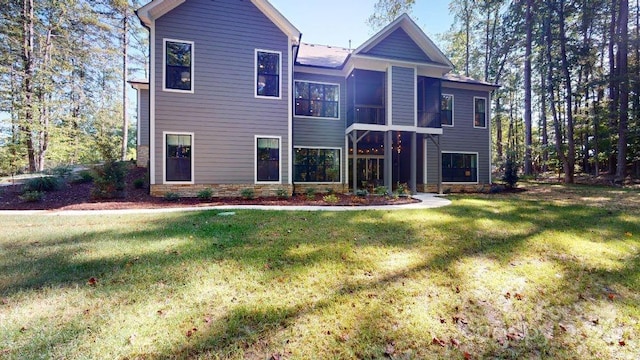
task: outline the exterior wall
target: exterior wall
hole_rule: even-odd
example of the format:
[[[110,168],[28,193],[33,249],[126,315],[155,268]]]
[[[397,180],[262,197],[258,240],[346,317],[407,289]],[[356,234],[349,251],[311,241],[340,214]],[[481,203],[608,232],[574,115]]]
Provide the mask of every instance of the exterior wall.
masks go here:
[[[155,184],[162,184],[164,169],[163,149],[164,143],[163,132],[193,132],[195,140],[193,147],[195,184],[253,184],[255,179],[255,135],[280,136],[281,160],[280,158],[281,184],[287,184],[289,155],[288,130],[289,98],[288,53],[289,49],[287,36],[249,1],[225,0],[189,0],[157,20],[155,26],[155,70],[153,74],[155,94],[155,111],[154,150]],[[193,81],[194,93],[163,92],[163,38],[194,42],[193,54],[194,68]],[[280,99],[270,98],[256,98],[255,67],[255,49],[281,51],[281,80]]]
[[[391,85],[391,101],[390,112],[391,120],[393,125],[414,126],[416,113],[415,90],[416,92],[415,84],[416,78],[415,69],[402,67],[392,66],[391,71],[392,84]]]
[[[137,89],[138,99],[138,122],[137,129],[138,127],[136,156],[136,165],[139,167],[147,167],[149,160],[149,123],[150,119],[149,115],[150,103],[149,105],[150,95],[148,89]]]
[[[364,53],[366,54],[380,57],[421,62],[429,62],[431,61],[427,55],[422,51],[402,28],[398,28],[370,50]]]
[[[454,95],[454,127],[443,127],[443,133],[440,137],[441,152],[478,153],[478,184],[490,184],[490,130],[489,123],[491,118],[489,105],[490,93],[486,91],[450,88],[443,82],[442,93]],[[427,151],[427,183],[436,186],[438,177],[438,168],[437,149],[431,140],[426,139]],[[487,128],[474,128],[474,114],[473,103],[474,97],[482,97],[487,99]],[[460,184],[450,183],[452,184],[443,183],[443,189],[454,188]]]
[[[308,189],[312,189],[316,190],[316,193],[326,193],[330,192],[339,193],[346,193],[348,190],[348,184],[315,184],[295,183],[293,187],[294,189],[294,193],[299,194],[304,194]]]
[[[159,184],[150,186],[150,193],[152,196],[161,197],[168,193],[175,193],[182,197],[196,197],[200,191],[207,189],[211,189],[213,193],[213,197],[241,197],[244,189],[252,189],[255,193],[255,197],[269,197],[278,196],[280,191],[285,190],[288,196],[292,196],[293,186],[285,184],[278,184],[256,185],[252,183],[247,184],[200,184],[192,185],[170,184]]]

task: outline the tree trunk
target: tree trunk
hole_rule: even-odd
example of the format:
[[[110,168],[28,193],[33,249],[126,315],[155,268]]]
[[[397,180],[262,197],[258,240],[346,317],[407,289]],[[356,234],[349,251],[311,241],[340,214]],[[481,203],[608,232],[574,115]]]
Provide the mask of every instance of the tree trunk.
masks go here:
[[[23,43],[22,64],[24,73],[22,83],[22,87],[24,102],[22,105],[24,116],[24,121],[21,125],[21,131],[24,135],[26,139],[28,161],[29,165],[29,171],[34,173],[37,169],[37,162],[35,148],[35,144],[32,132],[34,126],[35,108],[34,104],[35,98],[33,80],[34,82],[34,11],[33,0],[23,0],[22,13],[22,29]]]
[[[617,121],[618,96],[616,67],[615,56],[616,30],[616,18],[617,0],[611,0],[611,20],[609,28],[609,44],[608,48],[609,66],[609,136],[612,144],[614,142],[613,136]],[[609,174],[612,175],[616,173],[616,159],[613,147],[611,144],[609,159]]]
[[[574,129],[572,103],[572,86],[566,50],[565,18],[564,7],[564,1],[560,1],[559,9],[560,35],[560,45],[562,61],[561,61],[565,84],[566,93],[565,94],[565,104],[567,124],[566,128],[567,132],[567,140],[568,146],[565,169],[564,179],[565,183],[574,183],[575,155],[575,148]]]
[[[619,64],[617,73],[621,75],[619,85],[620,96],[619,100],[620,106],[618,128],[618,152],[617,161],[616,182],[623,182],[626,176],[627,154],[628,111],[629,80],[628,67],[628,17],[629,11],[628,0],[620,0],[619,17],[619,33],[618,56]]]
[[[525,175],[532,175],[532,136],[531,93],[531,64],[532,42],[532,13],[531,15],[532,0],[527,0],[526,7],[526,34],[525,51],[524,74],[524,111],[525,133],[525,147],[524,170]]]
[[[542,172],[548,171],[548,158],[549,154],[548,149],[548,135],[547,112],[547,95],[546,70],[544,66],[541,66],[540,74],[541,88],[540,100],[541,108],[540,114],[542,145]],[[545,62],[541,61],[542,65]]]
[[[501,100],[500,96],[496,96],[495,100],[496,102],[496,114],[495,118],[496,136],[496,145],[497,157],[501,162],[503,159],[503,144],[502,121],[502,115]]]
[[[128,54],[127,50],[128,38],[128,2],[123,9],[123,24],[122,43],[123,65],[122,71],[123,75],[122,85],[123,97],[122,111],[123,113],[123,128],[122,141],[121,158],[124,162],[127,156],[128,134],[129,121],[127,108],[128,108],[127,74],[128,62]]]

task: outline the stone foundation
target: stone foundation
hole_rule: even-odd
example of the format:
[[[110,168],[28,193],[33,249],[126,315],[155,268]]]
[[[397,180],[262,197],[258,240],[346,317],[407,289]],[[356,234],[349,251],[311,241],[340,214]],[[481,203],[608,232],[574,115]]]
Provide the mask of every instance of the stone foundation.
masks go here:
[[[255,197],[269,197],[278,196],[282,190],[286,191],[287,196],[291,196],[293,191],[293,186],[286,184],[270,184],[266,185],[246,184],[155,184],[150,186],[150,195],[157,197],[163,197],[167,193],[175,193],[182,197],[196,197],[200,191],[211,188],[213,197],[242,197],[242,191],[246,189],[253,189]]]
[[[296,183],[294,186],[294,193],[299,194],[305,194],[307,190],[311,188],[316,190],[316,193],[326,193],[330,192],[337,193],[344,193],[348,192],[348,188],[346,184],[304,184]]]
[[[137,146],[136,150],[137,154],[136,164],[138,167],[142,167],[147,168],[149,163],[149,146]]]
[[[492,185],[486,184],[442,184],[442,193],[486,193],[490,191]],[[433,184],[417,184],[417,192],[437,193],[437,185]]]

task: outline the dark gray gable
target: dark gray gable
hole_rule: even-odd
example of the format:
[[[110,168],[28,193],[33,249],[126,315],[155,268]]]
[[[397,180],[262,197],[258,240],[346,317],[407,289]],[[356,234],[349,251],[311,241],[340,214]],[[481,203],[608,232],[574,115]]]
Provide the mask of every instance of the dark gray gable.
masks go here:
[[[381,41],[367,52],[363,52],[363,54],[380,57],[420,62],[432,62],[431,60],[402,28],[398,28]]]

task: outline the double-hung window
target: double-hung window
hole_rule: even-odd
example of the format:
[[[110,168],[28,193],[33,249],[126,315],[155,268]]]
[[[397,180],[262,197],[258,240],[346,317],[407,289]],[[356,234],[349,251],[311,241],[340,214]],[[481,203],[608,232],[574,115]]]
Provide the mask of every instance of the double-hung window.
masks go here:
[[[295,81],[295,116],[302,116],[328,118],[335,119],[339,118],[339,84],[330,84],[301,81]]]
[[[446,126],[453,126],[453,103],[454,105],[453,95],[446,94],[442,94],[441,99],[441,125]]]
[[[194,64],[193,60],[194,42],[176,40],[164,39],[164,70],[163,89],[167,91],[193,92],[193,80]]]
[[[487,118],[487,112],[486,110],[487,106],[487,102],[486,98],[478,98],[477,96],[474,100],[474,127],[482,128],[486,128]]]
[[[280,145],[281,137],[261,136],[256,136],[256,170],[256,182],[279,183],[280,181],[280,157],[281,159]]]
[[[280,98],[281,78],[281,53],[279,52],[262,50],[255,50],[255,57],[255,97],[265,97]]]

